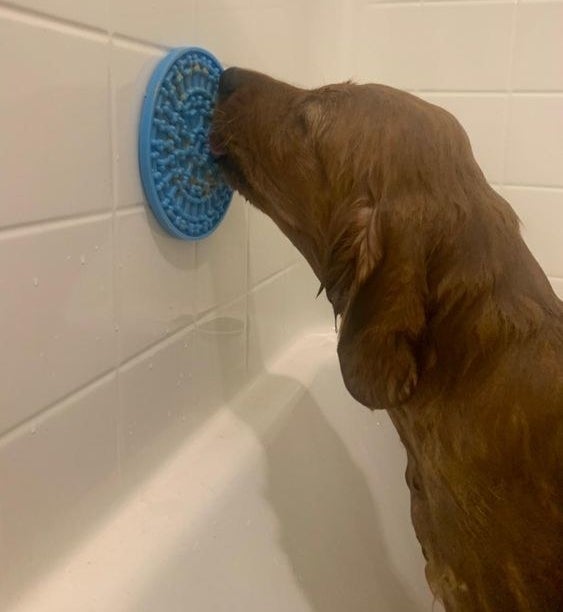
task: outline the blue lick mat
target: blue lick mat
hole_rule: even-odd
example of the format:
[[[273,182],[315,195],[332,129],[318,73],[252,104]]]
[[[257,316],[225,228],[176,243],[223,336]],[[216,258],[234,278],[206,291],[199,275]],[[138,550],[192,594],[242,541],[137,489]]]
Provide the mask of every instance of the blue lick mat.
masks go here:
[[[178,238],[188,240],[200,239],[209,235],[221,222],[231,201],[233,192],[225,182],[219,167],[209,148],[209,131],[222,67],[213,55],[201,48],[190,47],[173,50],[159,63],[149,82],[142,109],[139,137],[139,160],[141,177],[146,197],[155,216],[168,233]]]

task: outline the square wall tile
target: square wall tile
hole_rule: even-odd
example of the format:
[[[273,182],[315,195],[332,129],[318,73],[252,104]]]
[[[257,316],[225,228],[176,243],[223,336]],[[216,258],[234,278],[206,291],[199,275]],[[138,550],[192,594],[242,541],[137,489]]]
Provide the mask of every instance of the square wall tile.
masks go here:
[[[110,30],[114,33],[141,40],[150,42],[169,47],[192,45],[196,29],[195,18],[195,0],[145,0],[141,2],[137,0],[110,0]]]
[[[196,275],[196,312],[200,314],[226,304],[246,293],[247,275],[247,222],[246,217],[247,205],[236,193],[225,217],[215,232],[206,238],[196,243],[196,260],[197,264]]]
[[[506,159],[505,180],[506,184],[527,185],[563,186],[563,95],[514,95],[511,99],[509,110],[509,124],[506,145]]]
[[[299,8],[286,3],[276,7],[235,5],[218,9],[215,3],[200,2],[196,18],[198,25],[195,42],[213,52],[225,66],[236,65],[268,73],[275,77],[298,83],[304,82],[307,71],[307,60],[303,57],[308,33],[304,21],[297,17],[301,14]]]
[[[8,19],[0,11],[0,72],[8,86],[4,87],[0,99],[0,132],[3,136],[0,151],[0,227],[51,218],[111,209],[111,175],[108,88],[108,45],[102,37],[76,36],[31,23]]]
[[[501,182],[503,171],[503,143],[505,130],[507,107],[507,98],[503,96],[478,96],[469,94],[447,95],[437,93],[435,94],[425,94],[421,96],[428,101],[446,109],[458,119],[468,134],[470,139],[474,155],[481,168],[490,182]]]
[[[44,14],[51,15],[80,24],[84,24],[106,30],[108,25],[109,0],[99,0],[87,2],[78,2],[75,0],[11,0],[11,4],[36,11]]]
[[[251,19],[246,25],[246,44],[250,68],[269,74],[274,77],[299,85],[306,83],[309,75],[306,58],[307,43],[309,34],[308,25],[300,16],[301,5],[292,6],[291,3],[286,3],[281,6],[268,8],[259,8],[255,9]]]
[[[420,73],[419,85],[422,89],[445,90],[503,90],[507,88],[510,57],[510,44],[512,24],[513,3],[487,3],[480,4],[425,4],[422,10],[420,48],[417,62]]]
[[[512,89],[517,90],[540,90],[544,91],[557,90],[563,90],[563,35],[563,3],[559,2],[518,3],[516,19],[516,28],[512,74]]]
[[[503,187],[503,196],[508,200],[522,221],[522,234],[528,246],[544,270],[546,275],[563,278],[563,189],[539,189],[520,187]]]
[[[194,344],[196,357],[194,361],[194,381],[198,411],[207,414],[227,403],[243,386],[246,381],[246,296],[227,306],[214,311],[198,322],[195,331]]]
[[[309,332],[334,329],[334,316],[332,307],[324,292],[317,296],[320,285],[319,281],[306,261],[302,259],[289,270],[287,276],[287,289],[292,298],[287,303],[287,310],[288,332],[294,339]]]
[[[112,42],[111,59],[111,75],[115,134],[115,154],[117,206],[129,206],[143,202],[145,198],[140,178],[138,156],[138,144],[139,122],[142,104],[148,82],[158,62],[164,56],[163,52],[116,40]]]
[[[248,375],[250,379],[255,378],[265,367],[268,363],[278,355],[283,348],[289,344],[288,313],[288,303],[289,297],[287,279],[287,271],[267,281],[248,294]]]
[[[195,357],[193,328],[178,333],[120,368],[119,373],[120,396],[119,437],[120,458],[124,466],[144,456],[150,456],[155,448],[161,445],[183,429],[188,419],[192,420],[196,414],[194,368]]]
[[[165,337],[192,323],[194,318],[195,300],[195,243],[175,239],[165,234],[147,208],[143,207],[118,214],[117,219],[117,271],[118,318],[121,343],[120,360],[124,361]]]
[[[297,260],[299,253],[282,232],[269,217],[251,205],[248,212],[249,220],[249,286],[253,287],[273,274],[286,268]]]
[[[85,528],[85,518],[92,519],[90,509],[103,497],[115,490],[118,470],[117,453],[117,388],[115,375],[110,375],[21,427],[0,440],[0,510],[5,551],[10,562],[5,568],[7,575],[2,587],[24,583],[37,573],[44,562],[52,562],[55,555],[71,543],[73,534]]]
[[[387,6],[367,5],[359,12],[350,37],[355,41],[352,52],[352,59],[355,70],[352,76],[360,81],[380,83],[404,89],[416,89],[422,84],[421,73],[424,67],[422,20],[422,8],[418,6],[406,6],[397,2],[397,6]]]
[[[392,6],[368,5],[360,16],[358,56],[358,66],[361,78],[385,83],[407,89],[438,90],[493,90],[506,89],[508,82],[512,5],[503,3],[402,5]]]
[[[0,386],[0,432],[13,426],[102,374],[115,365],[116,345],[113,316],[111,218],[96,221],[59,223],[50,229],[42,228],[0,233],[0,296],[0,370],[3,382]]]
[[[251,26],[254,13],[251,7],[236,3],[229,3],[230,6],[218,7],[216,2],[208,3],[204,0],[200,0],[197,7],[197,26],[194,36],[194,44],[207,49],[215,55],[224,67],[232,66],[251,67],[250,58],[246,41],[247,31]]]

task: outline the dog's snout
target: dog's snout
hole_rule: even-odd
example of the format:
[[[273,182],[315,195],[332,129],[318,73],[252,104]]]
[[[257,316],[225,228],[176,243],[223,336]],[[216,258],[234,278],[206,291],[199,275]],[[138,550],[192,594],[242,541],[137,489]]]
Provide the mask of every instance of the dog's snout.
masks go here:
[[[230,67],[223,72],[220,77],[218,89],[220,99],[224,100],[230,96],[237,88],[240,84],[242,71],[238,68],[234,67]]]

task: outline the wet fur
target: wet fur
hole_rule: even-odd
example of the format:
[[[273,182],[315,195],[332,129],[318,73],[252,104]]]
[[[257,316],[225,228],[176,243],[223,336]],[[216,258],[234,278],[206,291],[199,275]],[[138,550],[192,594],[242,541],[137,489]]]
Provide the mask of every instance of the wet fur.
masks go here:
[[[217,108],[214,126],[228,153],[222,162],[231,181],[251,202],[269,215],[307,258],[341,321],[338,354],[345,385],[356,399],[370,408],[388,410],[408,454],[407,480],[411,493],[412,520],[427,562],[428,583],[450,612],[554,612],[563,608],[563,306],[520,236],[518,219],[508,203],[489,186],[474,159],[464,130],[450,113],[406,93],[380,85],[339,84],[308,92],[255,73],[244,72],[238,89]]]

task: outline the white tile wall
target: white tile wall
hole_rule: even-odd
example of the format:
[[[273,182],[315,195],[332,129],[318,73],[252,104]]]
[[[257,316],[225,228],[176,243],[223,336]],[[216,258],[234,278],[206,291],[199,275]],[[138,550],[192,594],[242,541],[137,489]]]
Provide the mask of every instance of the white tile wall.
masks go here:
[[[102,29],[107,29],[108,25],[109,11],[109,0],[99,0],[79,3],[75,0],[11,0],[10,4],[27,9],[42,14],[50,15],[82,25],[90,25]]]
[[[187,435],[248,381],[247,361],[268,360],[314,319],[304,306],[306,298],[287,299],[289,278],[313,301],[314,285],[306,292],[302,276],[295,276],[296,251],[269,222],[236,196],[222,225],[213,235],[199,244],[177,241],[165,235],[146,208],[137,168],[137,128],[142,99],[149,76],[169,46],[199,44],[216,54],[224,64],[248,65],[297,82],[305,82],[311,65],[304,53],[309,43],[306,9],[296,0],[105,0],[79,3],[66,0],[0,0],[0,65],[4,86],[0,95],[0,533],[0,555],[17,561],[8,571],[1,562],[2,588],[24,586],[64,549],[66,528],[79,525],[84,507],[105,489],[124,491],[130,485],[128,468],[174,437]],[[267,285],[248,296],[248,291],[268,278]],[[4,609],[5,592],[0,592],[0,608]]]
[[[31,420],[23,427],[0,440],[0,515],[6,556],[2,556],[5,575],[0,584],[0,599],[25,579],[26,574],[38,569],[48,560],[50,543],[56,539],[66,540],[71,533],[80,530],[82,521],[89,513],[89,502],[98,495],[115,492],[118,472],[117,439],[117,387],[115,374],[111,374],[60,404],[54,409]]]
[[[3,13],[0,4],[0,72],[4,79],[0,101],[0,227],[111,209],[111,158],[107,88],[108,68],[108,39],[101,35],[79,34],[40,20],[27,20],[12,11]]]
[[[503,195],[512,205],[521,220],[523,235],[528,245],[547,274],[553,277],[563,278],[563,189],[539,189],[531,187],[504,187],[502,191]]]
[[[138,169],[137,142],[137,127],[140,115],[144,92],[149,78],[157,63],[164,55],[163,51],[146,46],[114,38],[111,48],[111,76],[114,138],[114,156],[115,170],[114,179],[116,195],[115,200],[118,207],[128,206],[143,203],[144,197]]]
[[[354,49],[358,74],[362,78],[407,89],[446,90],[504,90],[508,85],[510,49],[512,4],[502,3],[460,3],[442,4],[367,4],[359,10],[358,19],[353,35],[358,40]]]
[[[297,260],[298,252],[291,243],[267,216],[257,209],[252,208],[248,210],[249,222],[249,283],[252,288],[270,276],[286,268]]]
[[[509,184],[517,184],[561,187],[563,183],[563,94],[537,94],[533,95],[513,94],[510,102],[508,134],[505,145],[506,151],[506,168],[505,181]]]
[[[247,228],[247,208],[240,197],[236,194],[224,219],[215,232],[203,241],[196,243],[196,282],[194,287],[196,298],[196,312],[201,315],[216,306],[225,304],[242,295],[246,292],[247,284],[247,253],[248,249]]]
[[[299,333],[332,320],[324,297],[314,300],[317,285],[310,270],[270,222],[236,198],[224,223],[213,236],[194,246],[165,237],[147,212],[137,172],[137,123],[146,80],[167,47],[195,43],[212,50],[226,64],[244,64],[298,83],[314,84],[351,77],[382,82],[414,90],[453,111],[467,127],[477,157],[490,179],[512,201],[525,223],[525,237],[563,296],[562,208],[563,174],[563,85],[560,60],[563,2],[419,2],[344,0],[106,0],[80,3],[67,0],[0,0],[0,68],[4,85],[0,98],[0,539],[1,553],[21,559],[20,573],[38,571],[38,552],[60,533],[57,528],[104,483],[114,482],[116,469],[141,456],[176,428],[187,434]]]
[[[563,91],[563,63],[560,59],[563,55],[563,2],[533,2],[522,4],[518,7],[515,34],[512,87],[516,90],[553,91]]]
[[[176,240],[165,234],[145,206],[117,214],[116,237],[117,241],[116,274],[117,317],[121,340],[120,363],[169,335],[193,323],[195,311],[195,244]]]
[[[69,221],[0,233],[0,369],[2,381],[0,385],[0,431],[5,431],[114,367],[116,338],[113,321],[111,218],[105,217],[98,220]]]
[[[165,46],[181,46],[192,42],[196,31],[196,23],[195,0],[110,0],[110,31],[116,34]]]

